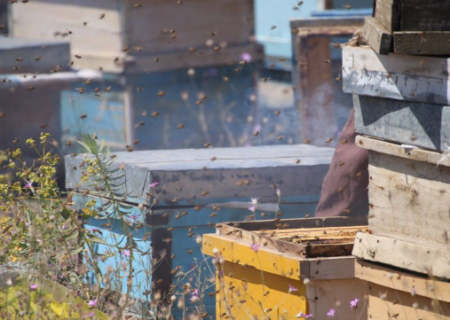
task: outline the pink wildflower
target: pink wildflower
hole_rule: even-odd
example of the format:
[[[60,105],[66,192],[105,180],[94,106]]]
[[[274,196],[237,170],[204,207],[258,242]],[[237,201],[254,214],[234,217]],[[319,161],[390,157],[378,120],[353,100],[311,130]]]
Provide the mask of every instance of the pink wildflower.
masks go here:
[[[356,309],[357,307],[357,305],[359,301],[359,299],[355,298],[354,300],[350,301],[350,308],[352,309]]]
[[[139,217],[139,215],[137,214],[133,214],[129,216],[129,219],[133,221],[133,222],[137,220]]]
[[[32,182],[27,183],[24,187],[25,188],[31,188],[32,186]]]
[[[154,182],[150,184],[149,183],[149,188],[157,187],[159,184],[160,183],[156,181]]]
[[[288,284],[289,286],[289,293],[291,293],[297,291],[298,291],[298,289],[290,284]]]
[[[197,302],[199,299],[199,293],[198,289],[196,289],[192,291],[190,301],[193,302]]]
[[[34,284],[30,285],[29,289],[35,291],[33,290],[37,290],[38,286],[38,284]]]
[[[250,245],[252,246],[250,246],[252,250],[256,253],[257,253],[260,248],[260,244],[254,243],[252,244]]]
[[[88,302],[88,306],[93,307],[95,307],[98,301],[99,300],[96,299],[92,300]]]
[[[128,250],[123,250],[122,252],[122,256],[125,257],[129,257],[130,255],[130,251]]]
[[[252,212],[255,212],[256,208],[256,206],[255,205],[251,205],[248,209],[249,210]]]
[[[297,318],[309,319],[313,317],[313,314],[306,314],[302,312],[301,312],[297,314],[296,317]]]
[[[336,311],[335,309],[330,309],[326,315],[329,317],[327,318],[330,318],[335,317]]]
[[[251,54],[250,54],[246,52],[245,52],[241,54],[241,59],[244,61],[249,62],[253,59],[252,58]]]

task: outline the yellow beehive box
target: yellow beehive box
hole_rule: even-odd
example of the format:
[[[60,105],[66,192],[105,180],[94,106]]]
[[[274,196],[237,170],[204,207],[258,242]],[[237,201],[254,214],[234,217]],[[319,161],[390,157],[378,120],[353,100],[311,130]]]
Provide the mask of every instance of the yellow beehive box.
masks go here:
[[[299,219],[218,224],[216,234],[204,235],[202,251],[206,254],[213,257],[216,268],[216,319],[326,319],[333,313],[340,319],[367,319],[366,300],[367,287],[364,282],[355,278],[355,258],[350,256],[356,232],[366,230],[366,218],[333,217],[335,218],[322,218]],[[358,300],[354,308],[350,307],[351,300],[354,304]]]

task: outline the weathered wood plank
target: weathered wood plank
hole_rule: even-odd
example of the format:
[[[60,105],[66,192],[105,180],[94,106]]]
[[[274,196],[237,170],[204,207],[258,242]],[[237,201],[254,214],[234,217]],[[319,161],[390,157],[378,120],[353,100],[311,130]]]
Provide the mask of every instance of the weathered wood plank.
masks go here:
[[[432,164],[437,167],[437,165],[442,166],[450,167],[450,157],[444,157],[443,154],[437,152],[425,150],[417,148],[412,148],[410,147],[369,138],[361,136],[356,137],[356,143],[361,147],[370,150],[406,159]]]
[[[64,71],[69,69],[70,55],[70,47],[69,42],[57,41],[38,41],[7,38],[0,38],[0,73],[4,74],[21,73],[50,73],[50,71],[55,69],[57,65],[61,66],[57,71]]]
[[[375,17],[378,22],[390,33],[394,31],[398,31],[399,29],[400,16],[399,14],[398,1],[390,0],[391,1],[383,0],[376,0],[376,8]]]
[[[450,68],[450,59],[445,58],[391,54],[387,55],[380,55],[369,48],[363,47],[344,47],[343,52],[343,59],[342,82],[344,92],[362,95],[389,98],[397,100],[424,102],[435,104],[441,104],[450,105],[450,84],[449,80]]]
[[[365,96],[354,95],[353,97],[355,112],[355,127],[357,132],[363,134],[384,139],[436,150],[445,151],[450,145],[450,106],[415,102],[402,101]]]
[[[170,203],[176,197],[179,201],[189,200],[262,197],[273,197],[276,193],[271,185],[276,184],[281,190],[281,194],[286,196],[293,195],[320,194],[322,181],[334,150],[306,147],[300,145],[295,147],[291,146],[242,148],[224,148],[197,150],[171,150],[154,152],[162,155],[159,162],[152,162],[136,163],[124,153],[119,153],[114,160],[114,166],[124,163],[125,167],[121,173],[125,173],[126,179],[125,188],[130,197],[145,203],[152,201],[146,193],[158,193],[158,200],[162,202],[166,201]],[[82,170],[76,169],[82,162],[86,155],[80,155],[74,158],[70,156],[66,156],[66,186],[70,189],[76,188],[80,180]],[[137,159],[152,159],[153,151],[132,153]],[[273,157],[279,150],[292,148],[288,157]],[[86,183],[80,186],[79,190],[95,190]],[[195,154],[203,155],[201,159],[191,161],[179,160],[193,158]],[[150,184],[155,181],[160,183],[158,187],[151,189]],[[301,183],[293,177],[302,176]],[[321,157],[315,154],[315,150],[322,153]],[[131,159],[129,163],[125,163],[125,158]],[[298,159],[302,159],[300,163],[296,163]],[[234,159],[229,157],[234,153]],[[165,192],[160,193],[163,187]]]
[[[352,254],[356,257],[389,265],[425,274],[450,279],[450,257],[446,251],[436,249],[386,237],[365,233],[358,233],[355,239],[355,243]]]
[[[449,320],[449,304],[416,295],[413,296],[411,293],[406,293],[373,284],[369,284],[368,307],[368,318],[372,320],[384,320],[388,319],[403,320],[422,320],[426,319],[441,320]]]
[[[414,292],[417,295],[450,303],[450,283],[427,277],[402,271],[362,260],[357,260],[356,263],[355,273],[356,277],[365,281],[385,287],[410,294]]]
[[[369,155],[369,172],[370,178],[369,187],[370,215],[369,222],[370,230],[375,234],[402,240],[421,245],[425,245],[442,250],[450,250],[449,238],[450,226],[449,212],[450,204],[450,168],[442,166],[437,168],[436,165],[418,162],[371,151]]]
[[[450,55],[450,32],[434,31],[415,31],[417,32],[409,31],[404,32],[394,32],[393,36],[394,42],[394,52],[399,54],[420,55]]]
[[[450,12],[450,1],[446,0],[433,0],[431,1],[415,0],[400,1],[401,9],[401,23],[400,30],[405,31],[450,31],[450,22],[449,18]]]
[[[364,25],[364,37],[367,41],[371,48],[377,53],[387,55],[390,51],[392,43],[392,37],[391,33],[387,30],[374,18],[370,17],[366,17]]]

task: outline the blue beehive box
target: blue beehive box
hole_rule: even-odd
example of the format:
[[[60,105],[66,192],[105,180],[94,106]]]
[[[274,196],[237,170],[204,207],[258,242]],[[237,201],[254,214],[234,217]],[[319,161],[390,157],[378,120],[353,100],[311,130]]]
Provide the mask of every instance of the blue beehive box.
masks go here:
[[[144,290],[168,292],[172,284],[182,285],[172,275],[171,270],[188,272],[196,262],[204,260],[195,236],[213,232],[216,223],[227,221],[243,221],[247,219],[259,219],[298,218],[313,214],[319,197],[323,179],[328,169],[334,149],[316,147],[305,145],[292,146],[273,146],[242,148],[224,148],[189,150],[167,150],[126,153],[117,153],[112,167],[120,167],[125,176],[123,191],[127,193],[126,203],[131,205],[130,213],[138,217],[136,223],[142,222],[144,226],[132,234],[140,250],[149,254],[141,256],[142,264],[135,267],[135,284],[140,283],[141,289],[132,293],[136,298],[145,299]],[[83,172],[79,167],[86,155],[66,156],[66,188],[74,190],[73,200],[76,208],[82,209],[88,201],[95,200],[98,207],[108,200],[101,197],[88,182],[79,184]],[[103,232],[106,241],[111,241],[111,234],[123,232],[113,220],[110,227],[104,227],[104,221],[92,220],[87,222],[89,228],[97,228]],[[205,297],[206,310],[210,314],[214,314],[215,305],[214,295]],[[259,204],[254,218],[248,208],[251,197],[259,197]],[[159,259],[163,250],[165,255],[164,264],[152,271],[151,259]],[[281,202],[276,194],[274,186],[281,191]],[[97,247],[99,253],[105,252],[105,247],[101,245]],[[149,187],[154,182],[160,183],[157,187]],[[102,266],[106,269],[108,263],[107,259]],[[159,195],[155,204],[155,194]]]

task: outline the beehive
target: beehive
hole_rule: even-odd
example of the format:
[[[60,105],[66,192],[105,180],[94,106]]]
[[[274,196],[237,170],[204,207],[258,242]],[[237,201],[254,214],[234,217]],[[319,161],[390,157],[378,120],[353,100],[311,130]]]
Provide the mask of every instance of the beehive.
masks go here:
[[[217,263],[216,289],[217,319],[241,319],[245,317],[280,319],[300,318],[304,315],[312,314],[312,319],[325,319],[332,308],[336,311],[336,316],[343,319],[367,319],[365,303],[363,299],[366,289],[363,281],[355,279],[355,258],[350,256],[356,232],[366,230],[366,217],[357,218],[338,217],[332,218],[291,219],[279,221],[237,222],[217,225],[217,235],[204,235],[203,252],[214,257]],[[361,301],[357,309],[350,309],[349,302],[358,297]]]
[[[129,66],[136,67],[141,71],[158,56],[164,64],[163,56],[172,56],[172,61],[188,63],[193,59],[189,52],[190,47],[199,50],[195,55],[200,55],[200,51],[214,51],[214,47],[237,47],[249,44],[253,33],[253,0],[221,0],[206,1],[202,0],[186,1],[144,0],[137,3],[130,0],[99,0],[94,2],[87,0],[80,0],[68,2],[63,0],[38,0],[24,3],[18,2],[11,4],[11,34],[15,37],[29,39],[43,39],[47,40],[62,37],[71,41],[72,55],[82,56],[74,62],[77,67],[97,69],[101,66],[105,71],[120,72]],[[201,56],[197,60],[198,66],[202,65]],[[171,63],[166,63],[167,68]]]
[[[128,153],[117,153],[113,167],[121,167],[126,177],[122,190],[128,194],[126,202],[132,206],[128,213],[138,215],[144,227],[134,232],[133,236],[142,246],[143,251],[150,251],[147,262],[164,250],[167,254],[168,267],[158,269],[152,274],[149,267],[136,266],[137,280],[145,283],[149,290],[160,290],[166,293],[172,281],[171,270],[177,267],[181,270],[189,271],[195,258],[200,262],[203,258],[195,241],[196,235],[213,232],[215,223],[226,221],[241,221],[252,218],[248,209],[250,197],[260,197],[258,211],[254,217],[258,219],[265,218],[260,214],[263,210],[266,217],[274,217],[291,218],[313,213],[320,195],[322,181],[327,171],[333,152],[331,148],[321,148],[304,145],[276,146],[245,148],[218,148],[212,149],[147,151]],[[83,208],[88,201],[94,199],[98,208],[109,200],[96,193],[95,188],[87,183],[78,184],[83,170],[79,167],[85,156],[66,156],[66,188],[75,190],[73,198],[76,208]],[[87,227],[96,227],[104,232],[106,242],[110,235],[124,233],[112,218],[112,229],[102,226],[105,221],[90,219]],[[214,297],[207,297],[205,302],[210,314],[214,314]],[[158,204],[152,206],[154,197],[148,194],[158,194]],[[280,204],[273,185],[281,190]],[[160,186],[152,189],[149,185],[156,181]],[[142,291],[133,294],[140,298],[145,298]],[[146,232],[151,232],[151,237],[142,240]],[[144,205],[144,210],[139,209],[139,204]],[[106,250],[103,245],[96,250]],[[158,279],[165,279],[160,285]],[[107,268],[107,262],[102,268]]]

